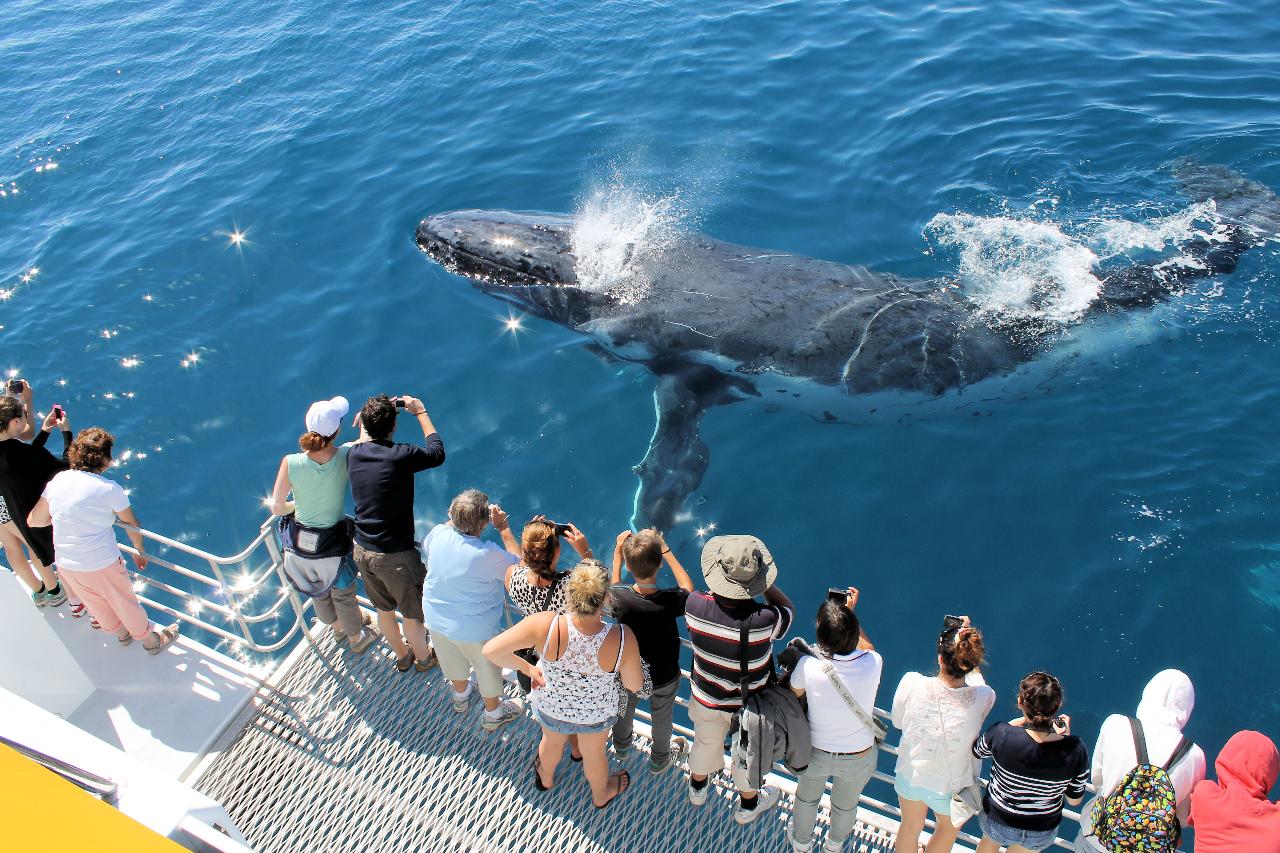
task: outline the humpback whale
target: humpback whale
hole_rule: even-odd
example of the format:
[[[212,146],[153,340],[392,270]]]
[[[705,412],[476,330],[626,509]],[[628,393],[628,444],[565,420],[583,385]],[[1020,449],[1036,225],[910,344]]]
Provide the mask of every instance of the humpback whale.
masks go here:
[[[429,215],[415,231],[418,248],[447,270],[469,279],[478,290],[586,336],[612,357],[645,365],[655,376],[656,427],[647,452],[635,469],[640,481],[632,523],[670,529],[685,498],[700,485],[710,454],[699,434],[699,422],[709,408],[783,389],[782,381],[799,382],[848,396],[893,391],[933,398],[1012,371],[1043,353],[1055,338],[1034,318],[1001,318],[982,311],[954,278],[912,279],[871,269],[727,243],[701,234],[686,234],[657,253],[636,252],[627,265],[630,275],[644,284],[641,296],[580,281],[573,246],[574,216],[497,210],[463,210]],[[1190,238],[1173,262],[1132,264],[1105,273],[1096,299],[1073,323],[1098,315],[1149,307],[1175,296],[1197,278],[1232,273],[1242,252],[1280,233],[1280,200],[1270,189],[1221,166],[1182,162],[1174,170],[1185,193],[1197,202],[1212,201],[1216,208],[1216,232]],[[776,395],[779,405],[795,399],[790,393]]]

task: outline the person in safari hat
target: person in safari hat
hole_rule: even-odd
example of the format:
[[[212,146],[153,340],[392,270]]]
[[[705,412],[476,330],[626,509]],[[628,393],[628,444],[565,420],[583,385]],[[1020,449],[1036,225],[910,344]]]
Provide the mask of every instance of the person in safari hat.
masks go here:
[[[694,806],[702,806],[707,800],[710,775],[723,767],[725,736],[729,733],[736,712],[742,707],[741,626],[746,623],[747,692],[752,694],[767,686],[773,667],[773,642],[785,636],[792,624],[794,609],[789,597],[774,585],[779,570],[771,553],[759,538],[749,535],[720,535],[706,541],[700,563],[709,593],[690,592],[684,611],[694,654],[691,676],[693,700],[688,708],[694,727],[694,743],[689,756],[690,783],[687,796]],[[749,788],[746,774],[735,767],[732,775],[741,798],[733,818],[740,824],[749,824],[777,804],[781,792],[772,784],[757,790]]]

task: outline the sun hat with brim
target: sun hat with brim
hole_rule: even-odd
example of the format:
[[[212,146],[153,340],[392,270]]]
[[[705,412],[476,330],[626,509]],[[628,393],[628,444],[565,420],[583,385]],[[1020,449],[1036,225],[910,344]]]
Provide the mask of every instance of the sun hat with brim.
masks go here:
[[[702,551],[701,566],[704,578],[711,592],[727,598],[747,600],[761,595],[776,581],[777,567],[769,551],[761,540],[752,535],[721,535],[708,540]]]
[[[349,411],[350,407],[346,398],[338,396],[331,399],[313,403],[306,413],[305,423],[308,430],[323,436],[332,436],[340,430],[343,419]]]

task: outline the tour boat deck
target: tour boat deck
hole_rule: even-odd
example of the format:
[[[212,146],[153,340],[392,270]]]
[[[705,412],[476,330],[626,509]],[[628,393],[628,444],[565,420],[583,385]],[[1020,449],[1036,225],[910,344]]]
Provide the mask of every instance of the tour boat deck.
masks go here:
[[[198,780],[196,788],[222,803],[256,851],[267,853],[326,851],[654,851],[721,849],[789,850],[786,834],[791,798],[751,826],[738,826],[731,817],[736,798],[728,788],[716,788],[704,808],[691,807],[685,796],[686,776],[681,769],[654,776],[648,772],[647,740],[641,736],[625,768],[632,774],[632,788],[608,809],[595,810],[580,766],[564,757],[553,790],[539,793],[532,784],[532,762],[540,728],[527,716],[491,734],[480,729],[478,700],[465,715],[454,714],[438,668],[426,674],[396,672],[384,644],[361,656],[350,656],[321,632],[314,647],[305,641],[264,696],[255,716]],[[872,853],[892,850],[892,824],[868,814],[844,849]]]

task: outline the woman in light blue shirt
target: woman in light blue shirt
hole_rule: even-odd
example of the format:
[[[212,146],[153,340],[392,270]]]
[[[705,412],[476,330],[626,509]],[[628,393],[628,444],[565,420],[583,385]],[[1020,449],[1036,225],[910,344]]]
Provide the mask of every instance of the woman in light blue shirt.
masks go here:
[[[449,508],[449,522],[435,527],[423,542],[428,572],[423,588],[423,613],[444,677],[451,682],[453,707],[458,714],[466,711],[477,688],[486,707],[480,725],[490,732],[522,715],[523,703],[502,698],[502,671],[482,655],[483,644],[501,631],[505,597],[504,582],[508,568],[520,559],[520,547],[500,506],[490,505],[487,494],[471,488],[455,497]],[[478,538],[490,521],[500,534],[507,549]]]

